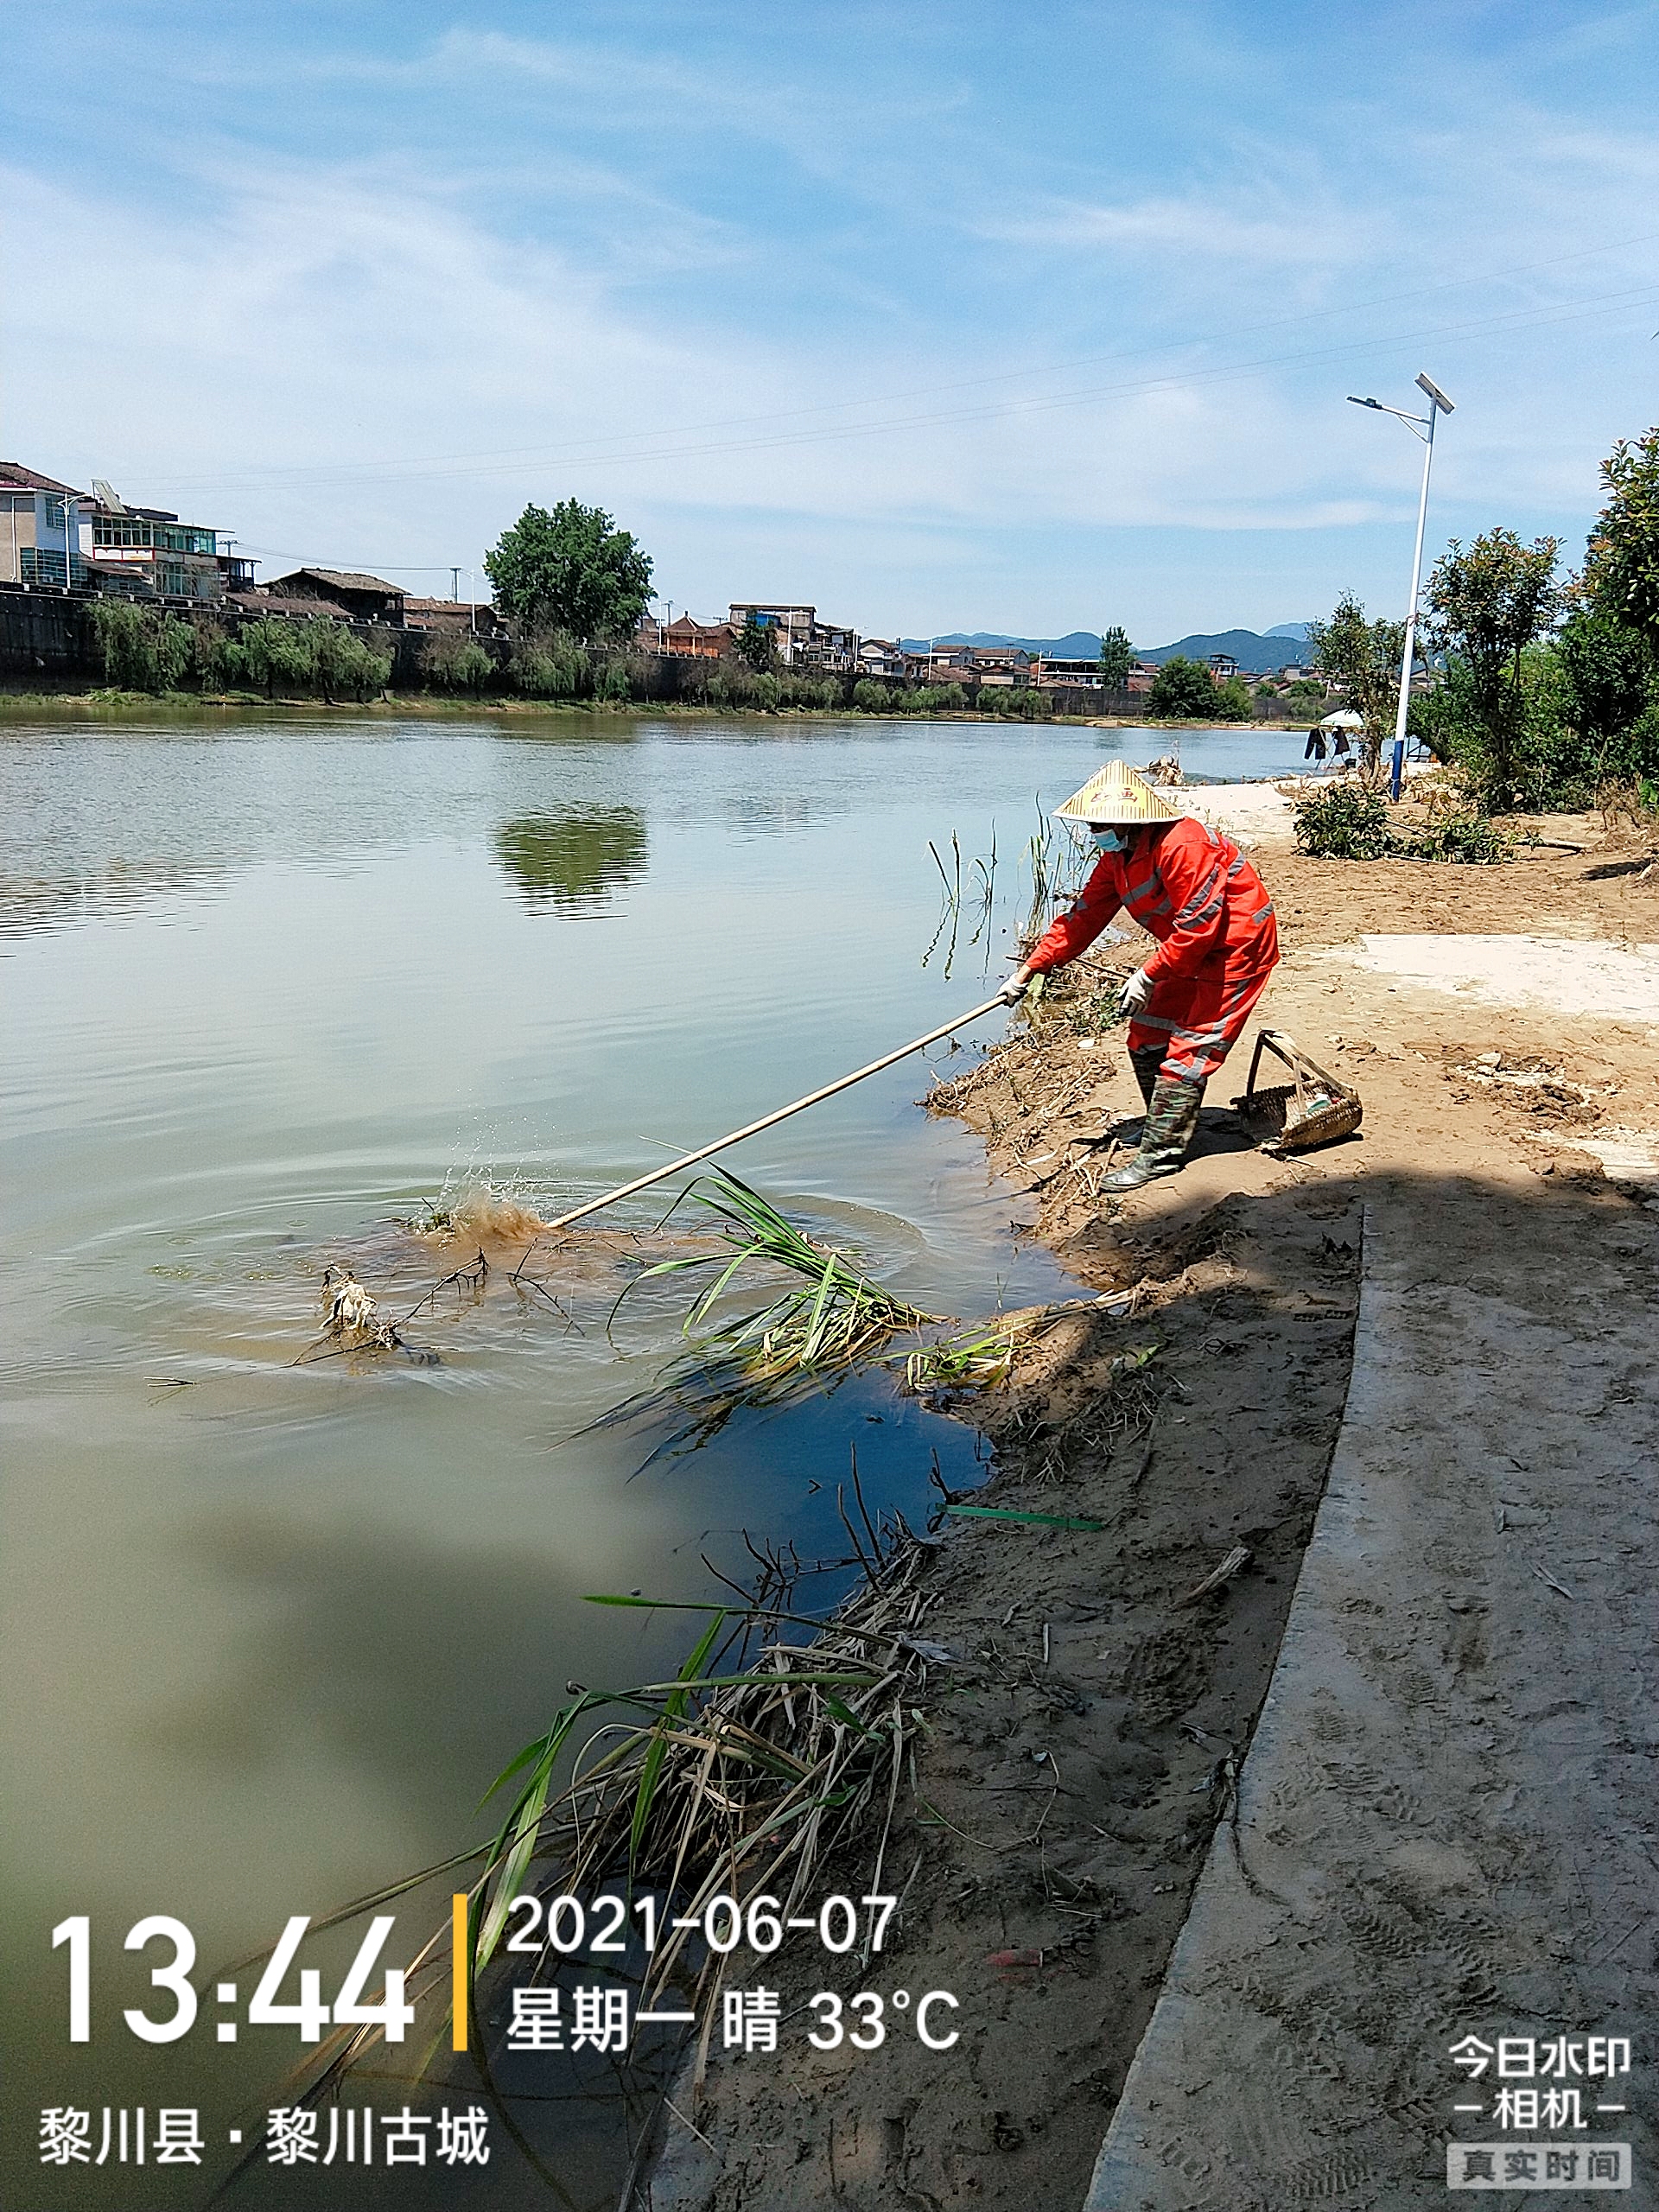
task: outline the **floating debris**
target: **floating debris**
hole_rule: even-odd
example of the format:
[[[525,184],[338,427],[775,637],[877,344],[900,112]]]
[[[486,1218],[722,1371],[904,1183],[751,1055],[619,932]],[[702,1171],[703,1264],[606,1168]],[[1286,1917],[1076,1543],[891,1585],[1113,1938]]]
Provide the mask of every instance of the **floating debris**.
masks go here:
[[[400,1351],[417,1364],[437,1364],[437,1354],[428,1348],[410,1345],[401,1334],[401,1323],[390,1316],[348,1266],[331,1265],[324,1269],[321,1286],[324,1321],[323,1333],[289,1364],[298,1366],[355,1351]]]

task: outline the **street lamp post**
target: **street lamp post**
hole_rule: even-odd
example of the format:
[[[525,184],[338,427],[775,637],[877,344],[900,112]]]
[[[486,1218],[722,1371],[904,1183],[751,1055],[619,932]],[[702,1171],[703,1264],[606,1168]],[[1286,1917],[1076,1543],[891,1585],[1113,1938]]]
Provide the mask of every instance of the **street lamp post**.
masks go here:
[[[1453,404],[1424,372],[1414,379],[1430,402],[1430,413],[1426,418],[1387,406],[1375,398],[1349,395],[1350,402],[1374,410],[1387,412],[1405,423],[1426,446],[1413,558],[1411,584],[1404,639],[1390,775],[1391,798],[1397,802],[1402,793],[1410,683],[1414,659],[1422,553],[1435,426],[1440,414],[1453,412]]]

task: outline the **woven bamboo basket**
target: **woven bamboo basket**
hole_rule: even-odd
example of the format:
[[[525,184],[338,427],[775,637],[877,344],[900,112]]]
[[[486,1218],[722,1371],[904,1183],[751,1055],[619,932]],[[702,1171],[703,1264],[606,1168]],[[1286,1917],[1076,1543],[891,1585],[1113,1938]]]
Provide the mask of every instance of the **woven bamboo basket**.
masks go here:
[[[1262,1135],[1263,1148],[1280,1154],[1302,1153],[1338,1140],[1358,1129],[1363,1117],[1363,1104],[1357,1091],[1337,1080],[1302,1052],[1287,1033],[1265,1028],[1257,1036],[1246,1093],[1234,1100],[1234,1108],[1250,1128]],[[1257,1089],[1257,1077],[1264,1049],[1271,1052],[1291,1071],[1291,1083]]]

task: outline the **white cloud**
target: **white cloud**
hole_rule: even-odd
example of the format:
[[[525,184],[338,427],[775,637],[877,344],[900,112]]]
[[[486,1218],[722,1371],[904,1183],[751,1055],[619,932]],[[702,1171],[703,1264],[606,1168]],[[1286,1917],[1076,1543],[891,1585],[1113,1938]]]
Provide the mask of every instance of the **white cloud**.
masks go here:
[[[1034,203],[1022,213],[981,224],[982,234],[1019,245],[1171,257],[1190,264],[1244,264],[1254,269],[1325,269],[1351,264],[1378,248],[1384,225],[1375,218],[1364,222],[1333,209],[1288,204],[1276,195],[1242,204],[1230,198],[1153,197],[1117,204],[1059,199]]]
[[[1045,343],[1065,348],[1064,319],[919,308],[904,322],[851,312],[804,329],[776,311],[762,282],[776,238],[689,208],[625,170],[556,148],[537,165],[510,146],[428,164],[386,158],[200,168],[164,200],[121,196],[6,170],[10,453],[66,477],[106,476],[133,494],[232,528],[276,569],[302,557],[409,568],[472,561],[528,498],[597,498],[659,551],[661,582],[707,613],[750,588],[801,592],[878,629],[957,616],[944,602],[961,579],[998,571],[1000,545],[1022,546],[1011,590],[1066,575],[1070,546],[1118,529],[1317,535],[1400,521],[1415,504],[1415,450],[1340,404],[1344,388],[1408,397],[1418,348],[1399,336],[1596,288],[1604,278],[1578,264],[1489,289],[1251,328],[1299,312],[1294,283],[1406,290],[1376,260],[1395,233],[1383,201],[1308,183],[1298,203],[1252,179],[1216,194],[1034,201],[980,228],[987,239],[1129,255],[1160,276],[1159,314],[1124,310],[1122,356],[1064,372],[1040,367]],[[1594,506],[1594,461],[1630,420],[1628,391],[1656,359],[1590,322],[1565,339],[1525,327],[1422,346],[1463,405],[1437,466],[1441,511],[1502,519]],[[1631,221],[1643,154],[1628,139],[1539,125],[1533,194],[1560,197],[1555,218],[1494,207],[1510,187],[1495,171],[1477,199],[1466,153],[1449,148],[1437,177],[1471,204],[1416,282],[1564,251]],[[1155,348],[1173,299],[1189,301],[1205,344]]]

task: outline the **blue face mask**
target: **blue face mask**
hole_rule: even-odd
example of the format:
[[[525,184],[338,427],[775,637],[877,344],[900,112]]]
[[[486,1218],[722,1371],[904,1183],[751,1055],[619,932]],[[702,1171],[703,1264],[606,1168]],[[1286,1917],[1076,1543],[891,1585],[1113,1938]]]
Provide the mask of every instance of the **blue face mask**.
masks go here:
[[[1126,849],[1126,842],[1118,830],[1113,828],[1097,828],[1091,830],[1091,840],[1096,848],[1103,853],[1119,853]]]

